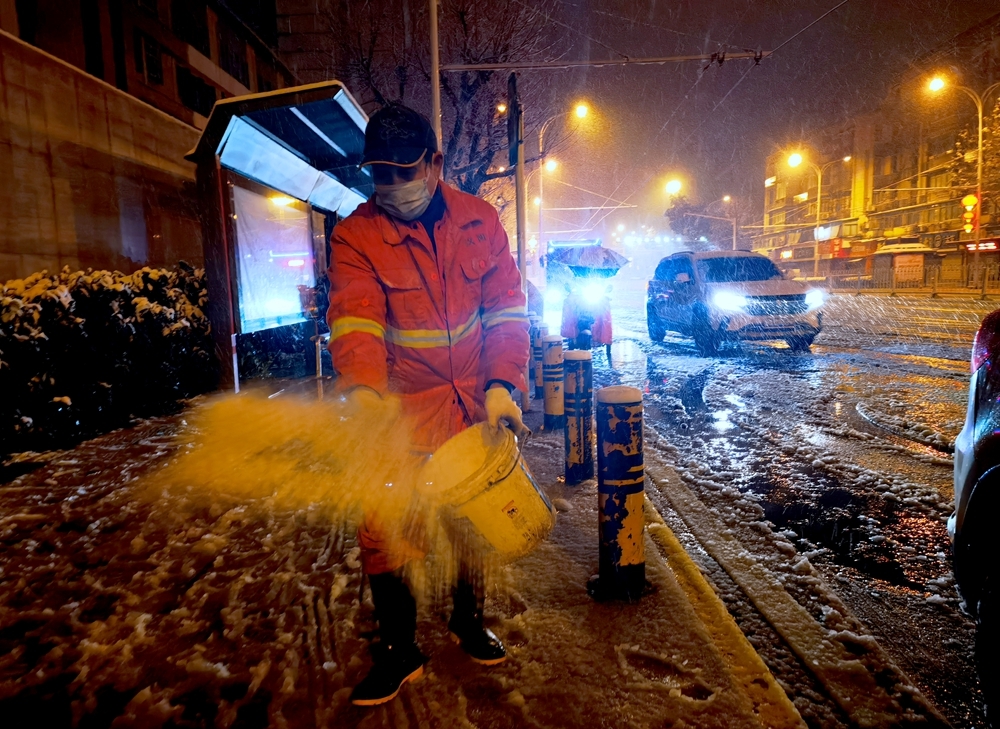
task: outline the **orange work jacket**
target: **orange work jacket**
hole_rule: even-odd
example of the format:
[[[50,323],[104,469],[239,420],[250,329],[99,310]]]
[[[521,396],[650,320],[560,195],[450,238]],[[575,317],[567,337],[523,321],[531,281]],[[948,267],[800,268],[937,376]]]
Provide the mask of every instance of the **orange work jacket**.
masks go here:
[[[489,203],[440,183],[446,211],[435,227],[436,249],[420,223],[407,223],[385,214],[371,198],[335,227],[331,237],[330,302],[327,318],[331,332],[329,345],[340,391],[366,385],[381,394],[392,393],[400,395],[404,412],[416,424],[415,445],[429,453],[471,424],[484,418],[485,384],[498,379],[525,390],[524,371],[529,354],[528,324],[519,272],[497,213]]]

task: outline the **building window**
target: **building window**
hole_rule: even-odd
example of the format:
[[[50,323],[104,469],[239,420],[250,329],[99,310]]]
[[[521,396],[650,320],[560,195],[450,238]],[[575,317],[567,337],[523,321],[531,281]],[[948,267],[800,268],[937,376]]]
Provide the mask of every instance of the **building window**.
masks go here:
[[[208,58],[211,54],[206,5],[198,0],[173,0],[171,6],[171,23],[173,31],[178,38],[193,47]]]
[[[951,183],[951,173],[947,171],[936,173],[930,176],[929,182],[929,186],[933,188],[941,188],[950,187]]]
[[[273,91],[276,87],[276,72],[272,67],[258,60],[257,65],[257,91],[262,92]]]
[[[223,70],[242,84],[249,87],[249,73],[246,47],[244,42],[234,29],[220,19],[219,28],[219,43],[220,65]]]
[[[158,0],[136,0],[136,4],[140,10],[154,17],[158,17]]]
[[[136,70],[138,74],[143,76],[147,83],[151,85],[163,85],[163,77],[162,49],[156,40],[136,29],[134,33],[133,47]]]
[[[215,90],[212,86],[193,74],[185,67],[177,66],[177,83],[180,100],[186,107],[206,117],[209,115],[216,100]]]

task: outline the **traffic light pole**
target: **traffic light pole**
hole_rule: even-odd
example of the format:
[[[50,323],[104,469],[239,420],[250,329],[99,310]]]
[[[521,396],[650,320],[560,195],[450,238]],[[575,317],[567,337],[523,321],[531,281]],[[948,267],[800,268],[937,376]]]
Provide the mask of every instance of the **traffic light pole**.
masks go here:
[[[507,112],[509,155],[509,163],[515,167],[515,178],[517,258],[523,292],[527,301],[526,208],[526,183],[523,142],[524,132],[523,116],[517,90],[517,73],[511,72],[508,79],[508,108]],[[522,411],[528,411],[530,404],[530,397],[527,389],[522,392]],[[525,380],[527,382],[528,373],[526,365]]]
[[[431,86],[432,116],[431,120],[438,144],[438,148],[442,151],[441,105],[441,92],[439,54],[439,45],[437,9],[438,0],[429,0],[430,48],[430,73],[432,81]]]

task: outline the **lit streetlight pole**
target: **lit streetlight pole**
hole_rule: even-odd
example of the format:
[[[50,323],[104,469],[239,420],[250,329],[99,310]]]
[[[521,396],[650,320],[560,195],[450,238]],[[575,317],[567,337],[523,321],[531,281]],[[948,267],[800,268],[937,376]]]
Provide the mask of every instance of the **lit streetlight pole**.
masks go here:
[[[817,174],[817,191],[816,228],[820,227],[822,222],[821,214],[823,174],[826,169],[839,162],[847,163],[851,161],[851,156],[849,155],[837,160],[833,160],[821,166],[817,165],[811,161],[805,160],[802,154],[797,152],[791,154],[787,161],[789,167],[796,168],[805,161]],[[814,255],[814,278],[818,277],[818,266],[819,256],[818,249]]]
[[[700,214],[688,213],[693,217],[729,222],[732,227],[732,250],[737,251],[737,230],[738,224],[734,212],[733,217],[725,217]],[[719,201],[729,204],[732,200],[731,195],[726,195]]]
[[[438,27],[438,0],[429,0],[430,49],[431,53],[430,63],[432,114],[431,120],[438,144],[438,148],[442,149],[440,74]]]
[[[954,87],[969,96],[976,105],[978,122],[977,172],[976,196],[979,208],[975,221],[974,234],[974,260],[973,264],[974,276],[979,275],[979,266],[981,231],[982,201],[983,144],[983,127],[984,103],[989,94],[1000,87],[1000,81],[988,87],[980,94],[967,87],[956,84]],[[936,76],[928,83],[928,90],[934,93],[941,91],[948,85],[943,77]]]
[[[540,162],[539,173],[538,236],[539,252],[543,244],[543,206],[542,202],[543,196],[543,183],[545,171],[553,172],[557,166],[556,160],[545,160],[546,154],[544,146],[544,140],[545,132],[550,123],[566,116],[574,115],[583,120],[590,110],[586,104],[578,103],[574,110],[553,115],[544,121],[539,132],[539,158]]]

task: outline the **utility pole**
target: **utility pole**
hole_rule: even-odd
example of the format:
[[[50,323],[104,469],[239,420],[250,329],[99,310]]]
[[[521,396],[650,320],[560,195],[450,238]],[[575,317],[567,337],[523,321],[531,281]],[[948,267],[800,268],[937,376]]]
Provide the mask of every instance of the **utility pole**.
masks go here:
[[[732,249],[733,251],[737,250],[737,222],[736,218],[731,218],[691,213],[685,214],[693,217],[724,221],[730,223],[732,227]]]
[[[518,268],[520,273],[522,290],[527,299],[526,199],[526,185],[523,144],[524,130],[523,115],[517,89],[517,73],[511,72],[508,78],[508,97],[507,120],[508,130],[509,164],[515,168],[516,202],[516,227]],[[529,409],[530,401],[529,394],[525,390],[522,394],[522,408],[525,412]],[[525,376],[527,382],[528,373],[526,367]]]
[[[438,143],[439,150],[443,152],[442,141],[441,111],[439,45],[437,4],[439,0],[429,0],[430,48],[431,101],[432,105],[432,124]]]

